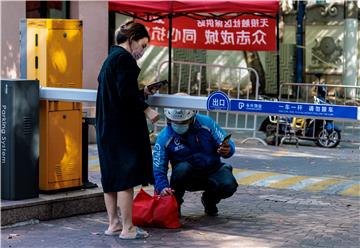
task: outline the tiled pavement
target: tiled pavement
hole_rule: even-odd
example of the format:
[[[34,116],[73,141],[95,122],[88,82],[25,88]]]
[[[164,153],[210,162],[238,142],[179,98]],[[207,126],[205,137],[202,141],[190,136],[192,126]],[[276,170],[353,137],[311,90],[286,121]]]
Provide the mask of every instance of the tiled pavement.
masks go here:
[[[174,230],[147,228],[151,235],[147,240],[124,241],[116,237],[103,236],[103,232],[107,226],[107,217],[105,212],[41,222],[34,224],[2,229],[1,247],[21,248],[64,247],[68,248],[75,247],[89,248],[94,247],[171,247],[175,248],[192,247],[213,247],[217,248],[238,247],[287,247],[291,248],[304,247],[313,247],[356,248],[360,247],[360,225],[359,202],[357,198],[332,195],[322,195],[302,192],[240,185],[233,197],[222,201],[219,205],[220,215],[216,217],[208,217],[203,215],[203,210],[200,200],[200,193],[186,193],[182,211],[183,216],[180,221],[184,224],[181,228]]]

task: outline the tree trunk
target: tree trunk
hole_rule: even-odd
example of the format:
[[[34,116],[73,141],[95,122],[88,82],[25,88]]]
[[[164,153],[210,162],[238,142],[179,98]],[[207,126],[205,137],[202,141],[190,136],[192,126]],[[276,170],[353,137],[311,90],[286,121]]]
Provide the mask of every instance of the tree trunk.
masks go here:
[[[263,94],[265,91],[265,74],[264,69],[259,56],[258,52],[256,52],[244,51],[244,56],[246,61],[247,67],[251,67],[251,68],[255,69],[259,76],[259,94]],[[252,88],[251,92],[253,96],[255,96],[256,86],[256,79],[255,74],[251,72],[250,75],[250,79],[252,84]]]

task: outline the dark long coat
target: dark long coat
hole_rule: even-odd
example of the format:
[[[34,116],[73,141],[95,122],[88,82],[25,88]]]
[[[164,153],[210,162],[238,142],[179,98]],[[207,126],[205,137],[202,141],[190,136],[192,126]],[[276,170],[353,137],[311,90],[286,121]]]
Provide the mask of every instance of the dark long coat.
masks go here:
[[[98,150],[101,172],[101,179],[104,192],[116,192],[128,189],[141,184],[146,185],[149,183],[153,184],[152,160],[151,149],[146,119],[144,111],[148,106],[145,101],[143,91],[139,90],[137,79],[141,69],[137,66],[136,61],[128,51],[121,47],[117,46],[113,46],[103,65],[98,77],[98,87],[96,107],[96,130]]]

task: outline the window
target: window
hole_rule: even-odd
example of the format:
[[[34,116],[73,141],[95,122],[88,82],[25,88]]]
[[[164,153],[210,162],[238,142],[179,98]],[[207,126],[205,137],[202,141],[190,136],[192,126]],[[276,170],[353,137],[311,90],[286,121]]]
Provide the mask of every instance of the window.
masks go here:
[[[69,19],[70,17],[70,1],[26,1],[26,17],[29,18],[50,18]]]

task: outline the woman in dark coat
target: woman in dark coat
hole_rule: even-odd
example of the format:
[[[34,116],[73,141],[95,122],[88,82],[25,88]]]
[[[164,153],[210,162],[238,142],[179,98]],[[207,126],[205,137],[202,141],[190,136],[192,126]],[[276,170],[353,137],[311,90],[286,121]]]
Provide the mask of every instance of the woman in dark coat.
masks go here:
[[[146,29],[142,24],[129,22],[118,29],[115,33],[116,45],[112,47],[110,53],[104,62],[98,77],[98,89],[96,107],[96,129],[97,141],[101,172],[101,177],[106,207],[109,218],[109,226],[105,233],[107,235],[119,235],[123,239],[146,238],[149,234],[140,228],[133,226],[132,217],[133,186],[153,184],[152,157],[146,118],[155,123],[158,119],[158,113],[150,108],[145,101],[145,96],[153,94],[146,88],[140,92],[137,79],[140,71],[136,61],[142,56],[150,38]],[[122,227],[117,212],[117,206],[120,207]]]

